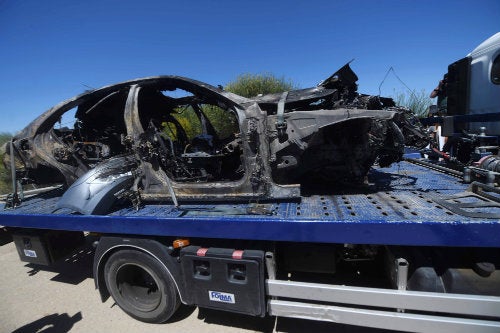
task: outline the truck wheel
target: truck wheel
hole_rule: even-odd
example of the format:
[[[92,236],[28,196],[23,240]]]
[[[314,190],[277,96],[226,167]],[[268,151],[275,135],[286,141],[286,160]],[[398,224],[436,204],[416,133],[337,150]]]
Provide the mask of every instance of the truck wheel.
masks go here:
[[[163,265],[151,256],[142,252],[134,250],[121,250],[110,256],[104,267],[104,276],[106,285],[115,302],[128,314],[132,317],[141,321],[151,323],[160,323],[164,322],[170,318],[178,308],[180,304],[179,296],[173,280]]]

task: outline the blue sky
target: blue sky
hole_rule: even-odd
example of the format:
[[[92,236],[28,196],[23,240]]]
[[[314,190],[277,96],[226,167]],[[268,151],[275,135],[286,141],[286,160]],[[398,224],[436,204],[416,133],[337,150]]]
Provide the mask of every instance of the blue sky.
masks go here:
[[[314,86],[353,58],[352,67],[359,77],[359,92],[378,95],[378,88],[388,69],[392,66],[400,78],[412,89],[431,91],[447,69],[448,64],[463,57],[485,39],[500,30],[500,1],[354,1],[173,1],[37,1],[0,0],[0,132],[17,132],[48,108],[91,87],[95,88],[125,80],[152,75],[173,74],[194,78],[214,85],[227,83],[242,73],[257,73],[268,72],[288,78],[302,87]],[[382,96],[389,96],[406,89],[391,73],[382,86]]]

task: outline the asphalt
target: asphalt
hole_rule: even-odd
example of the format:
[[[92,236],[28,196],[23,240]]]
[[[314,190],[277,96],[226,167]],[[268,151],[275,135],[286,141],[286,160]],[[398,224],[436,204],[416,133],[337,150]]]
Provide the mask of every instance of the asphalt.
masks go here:
[[[68,257],[51,267],[39,266],[20,261],[14,243],[8,242],[8,238],[0,232],[0,333],[8,332],[19,333],[52,333],[125,332],[130,333],[141,332],[198,332],[202,333],[249,332],[351,332],[369,332],[374,333],[383,331],[351,326],[289,318],[281,318],[269,317],[261,318],[219,311],[184,306],[165,324],[148,324],[140,322],[128,316],[110,299],[102,303],[98,293],[95,289],[92,274],[93,248],[89,245],[74,252]]]

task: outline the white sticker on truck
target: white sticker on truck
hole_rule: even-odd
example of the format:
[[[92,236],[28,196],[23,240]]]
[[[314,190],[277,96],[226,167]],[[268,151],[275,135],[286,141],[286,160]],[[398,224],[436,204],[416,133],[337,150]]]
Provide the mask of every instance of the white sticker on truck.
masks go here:
[[[221,292],[215,291],[209,291],[208,290],[210,302],[211,301],[226,303],[235,304],[235,298],[234,294]]]
[[[31,250],[24,249],[24,252],[25,256],[35,258],[37,257],[37,255],[35,251]]]

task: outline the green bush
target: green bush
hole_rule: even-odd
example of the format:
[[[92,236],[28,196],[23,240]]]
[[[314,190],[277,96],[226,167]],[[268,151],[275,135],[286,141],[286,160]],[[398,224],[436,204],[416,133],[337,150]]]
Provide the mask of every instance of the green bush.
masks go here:
[[[270,73],[256,74],[245,73],[240,75],[233,81],[227,84],[224,89],[226,90],[245,97],[254,97],[263,94],[278,93],[291,90],[298,89],[298,86],[296,85],[290,80],[283,77],[279,78]]]
[[[429,98],[429,94],[424,90],[419,91],[421,92],[412,91],[408,93],[402,92],[396,93],[394,99],[397,105],[406,107],[413,111],[414,114],[418,117],[426,117],[428,114],[429,106],[432,105],[432,99]]]

